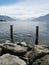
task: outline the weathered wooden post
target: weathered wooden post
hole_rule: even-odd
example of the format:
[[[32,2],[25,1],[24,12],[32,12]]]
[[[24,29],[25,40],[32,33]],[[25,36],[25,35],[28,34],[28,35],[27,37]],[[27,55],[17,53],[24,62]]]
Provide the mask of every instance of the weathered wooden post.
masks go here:
[[[13,25],[10,25],[10,41],[13,42]]]
[[[36,26],[36,34],[35,45],[38,45],[38,38],[39,26]]]

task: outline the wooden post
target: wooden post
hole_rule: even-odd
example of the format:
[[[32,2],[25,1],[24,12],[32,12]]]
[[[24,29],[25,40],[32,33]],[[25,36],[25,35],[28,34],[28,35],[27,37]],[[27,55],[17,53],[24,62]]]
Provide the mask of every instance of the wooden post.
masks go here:
[[[10,41],[13,42],[13,25],[10,25]]]
[[[36,34],[35,45],[38,45],[38,36],[39,28],[40,27],[36,26]]]

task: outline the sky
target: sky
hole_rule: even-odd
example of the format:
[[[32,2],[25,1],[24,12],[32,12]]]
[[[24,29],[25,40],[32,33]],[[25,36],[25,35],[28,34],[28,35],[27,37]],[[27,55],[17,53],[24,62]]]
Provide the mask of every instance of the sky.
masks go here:
[[[29,18],[42,16],[48,14],[49,14],[49,0],[0,0],[0,15],[4,15],[9,16],[14,18],[23,19],[28,19]]]

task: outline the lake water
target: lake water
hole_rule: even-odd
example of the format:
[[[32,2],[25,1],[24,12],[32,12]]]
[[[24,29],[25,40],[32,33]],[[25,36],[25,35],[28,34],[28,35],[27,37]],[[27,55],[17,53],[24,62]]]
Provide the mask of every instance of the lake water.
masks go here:
[[[26,21],[15,21],[13,22],[0,22],[0,42],[2,42],[6,40],[10,40],[10,25],[13,25],[13,32],[14,36],[13,34],[14,37],[14,41],[19,42],[25,42],[34,43],[35,41],[35,36],[36,32],[35,34],[37,24],[39,27],[39,44],[48,44],[49,46],[49,23],[45,22],[40,22],[28,21],[30,22]],[[31,37],[28,36],[28,34],[31,34]]]

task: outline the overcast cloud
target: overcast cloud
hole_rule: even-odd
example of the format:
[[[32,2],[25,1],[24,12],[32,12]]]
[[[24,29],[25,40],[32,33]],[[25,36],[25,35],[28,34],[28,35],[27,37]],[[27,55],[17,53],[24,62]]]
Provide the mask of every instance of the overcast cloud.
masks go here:
[[[5,15],[10,16],[16,18],[18,18],[21,19],[19,18],[24,19],[34,17],[42,16],[48,14],[49,14],[49,0],[0,0],[0,15]]]

